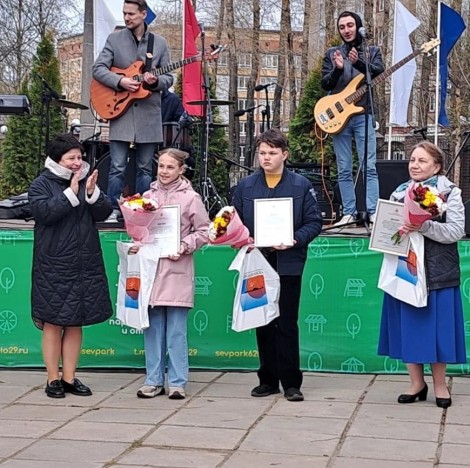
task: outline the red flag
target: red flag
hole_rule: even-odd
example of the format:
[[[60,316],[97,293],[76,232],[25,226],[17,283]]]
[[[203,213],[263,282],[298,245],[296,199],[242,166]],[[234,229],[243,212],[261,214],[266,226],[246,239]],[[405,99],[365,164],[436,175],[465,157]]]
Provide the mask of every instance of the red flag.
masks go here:
[[[203,116],[203,110],[201,105],[188,105],[189,101],[203,100],[204,96],[202,85],[202,73],[201,62],[197,61],[183,67],[182,74],[182,85],[183,105],[185,109],[192,116]],[[201,32],[194,11],[191,0],[184,0],[185,3],[184,10],[183,45],[183,59],[197,55],[198,51],[196,45],[196,39]]]

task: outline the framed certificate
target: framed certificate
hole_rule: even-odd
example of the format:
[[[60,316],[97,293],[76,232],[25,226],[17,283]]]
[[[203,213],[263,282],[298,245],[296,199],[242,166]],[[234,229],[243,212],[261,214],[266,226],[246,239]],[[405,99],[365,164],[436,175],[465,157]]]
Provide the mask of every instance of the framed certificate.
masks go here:
[[[167,206],[163,206],[155,220],[151,224],[149,227],[150,234],[154,235],[154,243],[159,247],[161,259],[171,255],[175,255],[179,253],[180,245],[180,205],[169,205]]]
[[[269,199],[254,199],[254,243],[256,247],[267,247],[278,246],[282,244],[286,246],[293,246],[293,202],[292,198],[271,198]]]
[[[398,244],[391,239],[403,224],[403,213],[404,207],[403,203],[396,202],[382,199],[379,199],[377,204],[376,217],[371,234],[369,249],[394,255],[407,256],[410,248],[410,241],[409,236],[403,236]]]

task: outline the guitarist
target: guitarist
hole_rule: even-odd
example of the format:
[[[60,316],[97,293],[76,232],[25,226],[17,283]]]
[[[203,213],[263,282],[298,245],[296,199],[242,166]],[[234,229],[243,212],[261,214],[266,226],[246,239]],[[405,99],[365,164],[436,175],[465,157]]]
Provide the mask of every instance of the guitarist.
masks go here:
[[[323,59],[321,87],[332,94],[339,93],[345,89],[353,77],[361,73],[366,74],[364,55],[363,39],[358,30],[363,26],[361,18],[355,13],[349,11],[345,11],[338,16],[337,27],[343,41],[342,45],[328,49]],[[354,137],[361,166],[364,156],[365,130],[365,114],[361,113],[351,117],[342,131],[332,136],[335,154],[337,159],[338,175],[338,181],[342,199],[344,217],[334,226],[339,226],[354,223],[357,212],[352,170],[353,164],[352,141]],[[366,207],[370,222],[374,222],[376,206],[379,194],[378,179],[376,168],[376,139],[374,127],[374,119],[369,115],[368,136],[367,175],[366,179],[367,187],[367,194]],[[384,72],[382,57],[379,47],[369,46],[369,60],[371,79]],[[365,108],[367,96],[365,94],[355,105]],[[372,102],[368,113],[372,114]]]
[[[126,90],[131,93],[137,91],[141,85],[154,92],[147,98],[134,102],[122,116],[110,121],[110,152],[111,164],[108,179],[108,195],[112,200],[114,211],[108,221],[116,221],[119,214],[118,200],[124,189],[128,150],[131,144],[135,145],[136,157],[136,191],[142,194],[148,189],[153,178],[153,160],[155,155],[157,142],[162,141],[161,99],[160,92],[168,89],[174,83],[171,73],[161,75],[157,77],[147,72],[144,76],[144,83],[135,82],[131,77],[122,76],[111,71],[110,67],[127,68],[138,59],[146,63],[145,70],[163,67],[170,63],[169,49],[166,40],[161,36],[150,33],[145,22],[147,11],[147,4],[145,0],[124,0],[123,12],[126,28],[110,34],[102,51],[93,65],[93,78],[105,85],[116,90]]]

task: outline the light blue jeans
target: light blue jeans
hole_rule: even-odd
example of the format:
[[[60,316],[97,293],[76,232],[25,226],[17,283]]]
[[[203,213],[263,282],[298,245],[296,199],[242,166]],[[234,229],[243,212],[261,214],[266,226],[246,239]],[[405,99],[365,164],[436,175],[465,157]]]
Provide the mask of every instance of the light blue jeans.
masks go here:
[[[182,307],[160,306],[155,307],[149,307],[149,328],[144,330],[145,359],[146,363],[146,376],[145,385],[163,386],[165,381],[165,376],[166,354],[168,350],[168,385],[174,387],[184,387],[187,383],[189,370],[188,355],[187,332],[187,319],[189,308]]]
[[[352,145],[353,137],[355,139],[361,170],[363,166],[365,139],[365,115],[353,115],[341,133],[333,136],[333,142],[336,158],[338,170],[338,182],[341,194],[344,215],[353,215],[357,213],[356,204],[355,188],[353,180],[353,164]],[[375,213],[379,192],[378,176],[376,169],[376,134],[375,134],[373,118],[369,114],[368,131],[368,144],[366,184],[366,209],[369,214]]]
[[[110,142],[110,169],[108,177],[108,189],[107,194],[110,198],[115,209],[119,209],[118,200],[122,193],[125,183],[125,177],[130,143],[123,141],[118,141],[114,140]],[[152,181],[153,173],[153,161],[156,150],[156,144],[152,143],[137,143],[135,151],[136,165],[136,176],[135,193],[142,194],[149,189]]]

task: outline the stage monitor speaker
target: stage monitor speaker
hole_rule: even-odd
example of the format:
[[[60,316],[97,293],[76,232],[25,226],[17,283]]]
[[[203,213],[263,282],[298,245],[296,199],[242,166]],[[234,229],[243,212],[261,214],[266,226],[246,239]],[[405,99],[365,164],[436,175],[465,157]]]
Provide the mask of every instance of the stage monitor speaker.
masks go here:
[[[379,198],[384,199],[389,199],[394,190],[402,183],[408,181],[410,178],[408,170],[408,160],[377,160],[376,165],[376,169],[378,174],[379,184]],[[358,211],[365,211],[364,200],[364,187],[362,177],[359,177],[356,187],[356,201]]]

